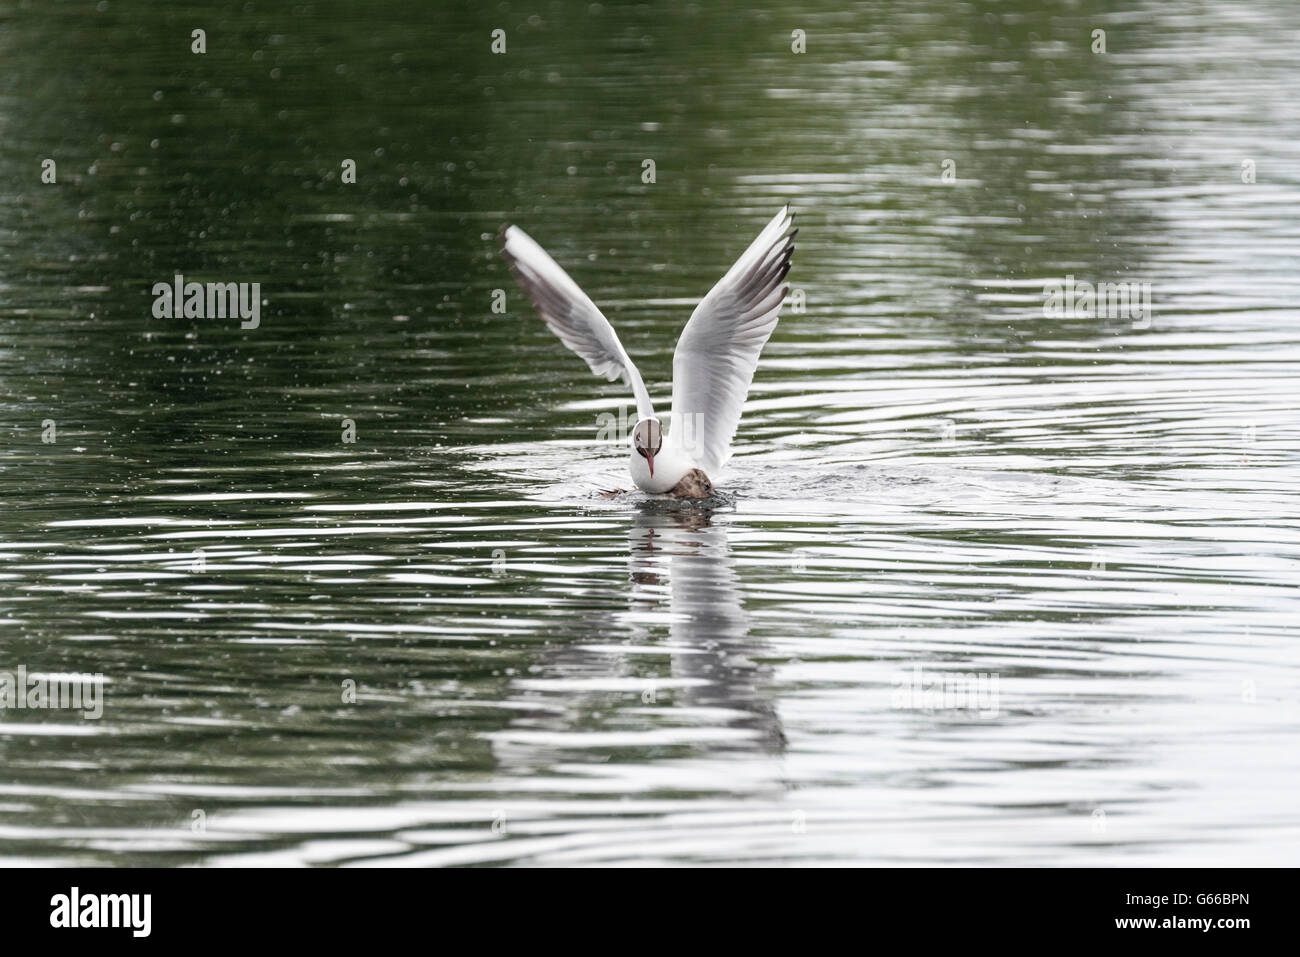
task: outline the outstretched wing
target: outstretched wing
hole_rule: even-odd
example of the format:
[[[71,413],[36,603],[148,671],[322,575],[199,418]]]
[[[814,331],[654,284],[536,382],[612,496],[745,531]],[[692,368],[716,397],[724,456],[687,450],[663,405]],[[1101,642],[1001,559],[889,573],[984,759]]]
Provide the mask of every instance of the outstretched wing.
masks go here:
[[[787,205],[773,218],[734,265],[697,306],[679,338],[674,355],[671,440],[691,453],[697,465],[716,481],[716,474],[730,456],[730,447],[761,351],[777,323],[780,307],[788,289],[785,278],[789,270],[797,230],[789,231],[794,218]]]
[[[517,226],[509,225],[502,229],[502,254],[515,278],[551,329],[566,346],[586,361],[593,372],[611,381],[621,377],[634,393],[640,419],[654,415],[649,396],[639,373],[622,346],[612,326],[592,301],[568,275],[536,242]]]

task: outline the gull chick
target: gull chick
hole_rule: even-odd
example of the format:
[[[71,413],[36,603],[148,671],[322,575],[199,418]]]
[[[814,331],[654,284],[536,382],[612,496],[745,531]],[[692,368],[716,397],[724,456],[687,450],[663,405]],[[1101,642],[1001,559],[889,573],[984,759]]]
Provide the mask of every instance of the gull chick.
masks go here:
[[[630,473],[636,485],[645,492],[700,498],[712,493],[711,475],[716,476],[726,461],[761,350],[776,326],[788,285],[785,281],[794,248],[793,216],[788,205],[776,214],[719,282],[696,307],[678,339],[674,355],[670,432],[664,431],[639,372],[627,354],[608,320],[568,274],[521,228],[509,224],[502,229],[502,253],[516,279],[551,330],[597,374],[611,381],[622,378],[635,397],[639,417],[631,436]]]

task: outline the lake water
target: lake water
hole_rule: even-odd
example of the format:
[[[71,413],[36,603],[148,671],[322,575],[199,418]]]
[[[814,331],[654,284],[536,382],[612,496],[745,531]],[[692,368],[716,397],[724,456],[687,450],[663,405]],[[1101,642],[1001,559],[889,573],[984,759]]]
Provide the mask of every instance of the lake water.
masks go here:
[[[468,15],[410,3],[222,6],[0,4],[0,672],[102,675],[102,718],[71,709],[0,709],[0,860],[5,863],[387,865],[750,864],[1295,865],[1300,847],[1300,508],[1300,342],[1300,9],[1291,0],[1178,4],[875,3],[718,11],[690,5],[501,5]],[[719,498],[700,506],[597,493],[628,484],[625,448],[599,432],[627,400],[551,337],[497,259],[495,234],[505,220],[527,228],[602,306],[665,409],[675,340],[691,309],[784,201],[798,210],[794,294],[762,358]],[[155,318],[151,287],[174,277],[261,284],[261,321]],[[1048,314],[1044,284],[1150,283],[1149,316]]]

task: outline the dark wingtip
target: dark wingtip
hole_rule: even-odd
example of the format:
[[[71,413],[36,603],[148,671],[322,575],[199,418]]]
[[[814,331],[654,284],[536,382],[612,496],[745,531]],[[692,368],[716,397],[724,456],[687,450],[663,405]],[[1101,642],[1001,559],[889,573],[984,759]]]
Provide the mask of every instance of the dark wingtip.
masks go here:
[[[497,236],[498,244],[498,252],[507,262],[511,267],[511,271],[514,272],[514,257],[507,251],[507,233],[513,224],[506,222],[501,226]]]

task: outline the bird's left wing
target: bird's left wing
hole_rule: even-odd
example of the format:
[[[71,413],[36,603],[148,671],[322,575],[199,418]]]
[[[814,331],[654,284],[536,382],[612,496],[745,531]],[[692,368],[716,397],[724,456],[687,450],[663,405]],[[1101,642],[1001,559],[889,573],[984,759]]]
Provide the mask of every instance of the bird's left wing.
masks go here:
[[[509,225],[502,229],[502,254],[516,279],[551,329],[571,350],[584,359],[593,372],[611,381],[621,377],[634,393],[640,419],[654,415],[650,399],[640,374],[622,346],[612,326],[594,303],[542,247],[517,226]]]
[[[713,479],[730,455],[730,447],[761,351],[775,327],[788,286],[784,281],[789,269],[797,230],[789,230],[794,218],[787,205],[772,219],[734,265],[697,306],[679,338],[673,361],[671,440],[692,454],[695,463]]]

